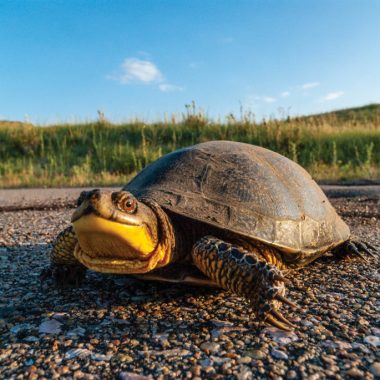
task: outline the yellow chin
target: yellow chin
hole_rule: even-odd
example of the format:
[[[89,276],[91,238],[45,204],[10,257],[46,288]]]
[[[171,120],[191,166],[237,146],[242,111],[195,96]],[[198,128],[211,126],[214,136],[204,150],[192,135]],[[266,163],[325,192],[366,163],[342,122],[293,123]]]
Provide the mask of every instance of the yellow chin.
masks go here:
[[[74,253],[75,257],[85,266],[96,271],[108,273],[144,273],[148,272],[156,267],[158,263],[165,261],[165,254],[152,240],[146,225],[136,226],[126,225],[104,219],[93,214],[89,214],[82,217],[73,223],[74,228],[80,244],[76,246]]]

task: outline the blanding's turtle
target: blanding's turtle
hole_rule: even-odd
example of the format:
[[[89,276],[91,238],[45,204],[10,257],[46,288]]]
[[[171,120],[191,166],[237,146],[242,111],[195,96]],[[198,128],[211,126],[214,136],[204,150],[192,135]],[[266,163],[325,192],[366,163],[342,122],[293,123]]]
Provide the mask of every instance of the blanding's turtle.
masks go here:
[[[105,273],[130,274],[146,279],[222,287],[248,299],[257,318],[283,329],[290,329],[294,326],[279,311],[280,303],[294,304],[285,297],[285,275],[290,269],[304,266],[328,251],[372,255],[378,252],[376,248],[352,237],[348,226],[338,215],[320,188],[302,167],[281,155],[258,146],[228,141],[210,141],[175,151],[162,157],[145,168],[121,190],[115,192],[96,189],[82,192],[72,219],[72,225],[59,234],[50,253],[51,264],[42,277],[52,276],[59,283],[78,283],[86,268]]]

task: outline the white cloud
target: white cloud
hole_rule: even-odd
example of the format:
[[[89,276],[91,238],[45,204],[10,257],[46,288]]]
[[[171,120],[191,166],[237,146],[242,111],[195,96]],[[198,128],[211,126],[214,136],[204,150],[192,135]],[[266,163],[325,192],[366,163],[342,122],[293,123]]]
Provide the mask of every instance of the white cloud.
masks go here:
[[[321,84],[318,82],[308,82],[310,83],[305,83],[301,85],[301,88],[304,89],[309,89],[314,88],[319,86]]]
[[[282,97],[288,97],[290,94],[290,92],[288,91],[284,91],[279,95]]]
[[[166,83],[162,83],[158,85],[160,86],[159,87],[160,91],[165,92],[172,92],[183,91],[183,88],[179,86],[174,85]]]
[[[116,78],[119,82],[123,84],[127,84],[133,82],[140,82],[148,84],[151,83],[158,83],[163,80],[163,76],[159,69],[153,62],[146,60],[142,60],[135,58],[128,58],[124,60],[121,66],[122,72]]]
[[[264,102],[268,103],[272,103],[276,101],[276,98],[268,96],[265,96],[261,98]]]
[[[337,92],[332,92],[327,94],[327,95],[322,98],[323,101],[329,101],[334,100],[344,95],[344,91],[335,91]]]
[[[125,59],[121,65],[118,73],[112,75],[108,75],[106,78],[111,80],[115,80],[122,84],[127,84],[139,83],[151,85],[157,85],[159,90],[162,92],[170,92],[183,91],[183,87],[171,84],[167,82],[164,76],[156,65],[152,61],[147,59],[144,60],[133,57]],[[148,57],[148,52],[144,54]]]

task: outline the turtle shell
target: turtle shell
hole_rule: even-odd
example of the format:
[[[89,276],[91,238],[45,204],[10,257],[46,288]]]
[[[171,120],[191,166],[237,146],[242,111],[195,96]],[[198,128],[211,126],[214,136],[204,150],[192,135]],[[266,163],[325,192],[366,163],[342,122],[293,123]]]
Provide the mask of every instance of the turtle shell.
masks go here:
[[[162,157],[145,168],[123,188],[139,198],[146,197],[155,200],[160,206],[173,212],[277,247],[288,253],[301,252],[305,255],[326,251],[348,239],[350,235],[349,228],[337,214],[321,189],[301,166],[281,155],[261,147],[243,143],[227,141],[210,141],[175,151]]]

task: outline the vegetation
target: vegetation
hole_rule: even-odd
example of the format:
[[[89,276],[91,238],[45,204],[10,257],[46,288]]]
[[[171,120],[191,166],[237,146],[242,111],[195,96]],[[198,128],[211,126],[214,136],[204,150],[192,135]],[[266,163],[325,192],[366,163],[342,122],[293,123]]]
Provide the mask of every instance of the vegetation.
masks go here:
[[[210,121],[202,113],[198,111],[194,104],[187,106],[187,112],[178,121],[174,117],[169,121],[149,124],[139,121],[117,125],[109,123],[101,112],[98,121],[79,125],[62,125],[40,126],[11,122],[0,122],[0,187],[39,186],[63,186],[108,185],[123,184],[133,175],[155,159],[173,150],[200,142],[217,139],[234,140],[259,145],[278,152],[296,161],[306,168],[317,180],[366,179],[380,179],[380,105],[374,105],[311,116],[267,120],[259,123],[255,122],[253,115],[248,112],[237,117],[232,114],[228,115],[224,123]]]

